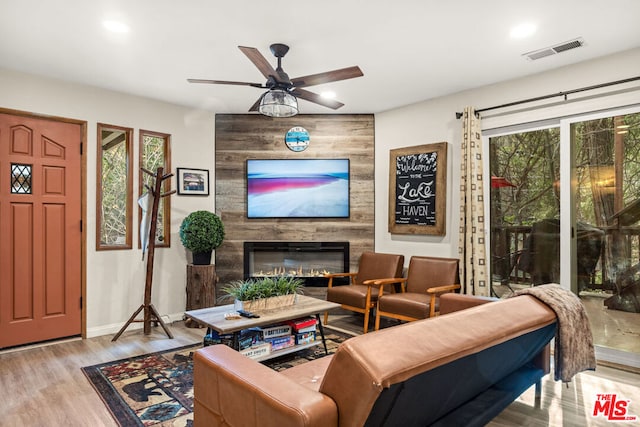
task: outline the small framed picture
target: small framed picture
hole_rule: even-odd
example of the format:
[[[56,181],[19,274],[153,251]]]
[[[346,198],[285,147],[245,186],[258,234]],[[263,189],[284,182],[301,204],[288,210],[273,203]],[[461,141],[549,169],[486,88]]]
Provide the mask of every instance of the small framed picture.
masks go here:
[[[179,195],[209,195],[209,171],[204,169],[177,168],[177,191]]]

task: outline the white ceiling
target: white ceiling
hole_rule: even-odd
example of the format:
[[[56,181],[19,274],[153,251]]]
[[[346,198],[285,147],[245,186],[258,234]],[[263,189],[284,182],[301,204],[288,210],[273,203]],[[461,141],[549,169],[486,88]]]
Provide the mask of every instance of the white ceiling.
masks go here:
[[[188,84],[186,78],[198,78],[265,83],[263,76],[239,49],[238,45],[256,47],[275,66],[276,61],[269,51],[269,44],[279,42],[291,47],[282,66],[291,78],[357,65],[362,69],[365,77],[306,88],[317,93],[331,89],[337,94],[336,99],[346,104],[336,113],[376,113],[428,99],[556,68],[640,46],[640,0],[490,0],[485,2],[474,0],[350,0],[298,1],[202,0],[0,0],[0,67],[11,69],[143,96],[220,113],[245,113],[263,91],[252,87]],[[579,38],[584,38],[586,46],[535,61],[527,61],[521,54]],[[528,39],[514,39],[508,36],[512,27],[525,22],[535,23],[538,31]],[[104,19],[117,19],[131,27],[127,34],[108,33],[101,24]],[[331,113],[335,111],[300,100],[301,113]]]

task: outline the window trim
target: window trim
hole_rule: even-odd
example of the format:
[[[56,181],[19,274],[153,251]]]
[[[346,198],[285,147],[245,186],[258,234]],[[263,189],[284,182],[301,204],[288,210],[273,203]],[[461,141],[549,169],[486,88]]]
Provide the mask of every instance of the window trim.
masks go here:
[[[111,250],[123,250],[132,249],[133,197],[133,177],[131,165],[133,157],[133,129],[131,128],[103,123],[97,123],[96,185],[96,251]],[[125,244],[105,244],[101,243],[102,214],[101,216],[103,198],[102,185],[102,162],[103,158],[102,153],[102,131],[111,129],[121,131],[125,134],[126,166],[126,195]]]
[[[138,163],[140,168],[146,168],[144,161],[144,140],[145,136],[150,136],[164,139],[164,175],[171,173],[171,134],[163,133],[154,131],[139,129],[139,159]],[[155,241],[155,247],[171,247],[171,197],[166,197],[161,200],[163,200],[163,220],[164,240],[161,242]],[[144,172],[140,171],[138,175],[138,194],[141,195],[145,193],[144,182]],[[167,179],[163,183],[162,193],[166,193],[171,191],[171,179]],[[142,210],[139,206],[138,211],[138,223],[142,222]],[[138,248],[141,248],[141,240],[139,234],[138,239]]]

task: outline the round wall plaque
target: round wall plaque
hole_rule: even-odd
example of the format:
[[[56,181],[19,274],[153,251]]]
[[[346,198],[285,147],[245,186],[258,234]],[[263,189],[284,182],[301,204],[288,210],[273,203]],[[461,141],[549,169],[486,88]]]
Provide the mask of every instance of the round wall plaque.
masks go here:
[[[285,143],[289,149],[295,152],[300,152],[305,150],[308,146],[310,141],[309,134],[305,128],[296,126],[292,128],[286,133],[285,138]]]

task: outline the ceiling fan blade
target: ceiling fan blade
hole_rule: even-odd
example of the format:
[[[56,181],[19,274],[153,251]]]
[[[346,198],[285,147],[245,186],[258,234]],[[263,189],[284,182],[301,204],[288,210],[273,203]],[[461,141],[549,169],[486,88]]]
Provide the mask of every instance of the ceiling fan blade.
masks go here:
[[[242,51],[267,79],[271,77],[278,82],[282,82],[278,74],[271,64],[265,58],[257,49],[252,47],[238,46],[241,51]]]
[[[264,95],[263,93],[257,100],[250,108],[248,111],[250,112],[254,111],[258,111],[259,106]]]
[[[334,100],[324,98],[319,95],[309,91],[302,89],[297,88],[290,93],[299,98],[315,103],[335,110],[345,105],[344,104]]]
[[[257,83],[244,82],[230,81],[215,80],[203,79],[192,79],[190,78],[186,80],[190,83],[195,83],[216,84],[235,85],[250,86],[260,88],[267,88],[261,84]]]
[[[294,78],[291,81],[296,88],[316,85],[331,82],[349,79],[363,76],[361,69],[357,66],[354,66],[345,68],[301,77]]]

